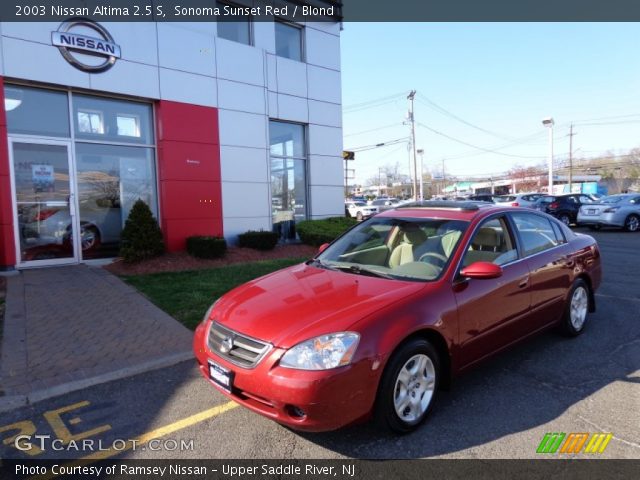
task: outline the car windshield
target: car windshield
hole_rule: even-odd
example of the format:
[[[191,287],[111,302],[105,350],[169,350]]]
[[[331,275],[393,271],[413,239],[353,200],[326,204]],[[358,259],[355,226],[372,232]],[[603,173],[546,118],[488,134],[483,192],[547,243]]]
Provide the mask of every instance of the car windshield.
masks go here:
[[[503,196],[497,197],[496,201],[499,202],[512,202],[516,200],[516,197],[514,196],[510,196],[507,195]]]
[[[426,218],[390,218],[375,217],[358,225],[346,233],[311,262],[317,267],[344,271],[348,273],[402,280],[427,281],[435,280],[442,274],[468,225],[466,221]]]
[[[626,197],[617,195],[612,195],[614,196],[608,196],[603,198],[598,201],[601,203],[611,204],[620,202]]]

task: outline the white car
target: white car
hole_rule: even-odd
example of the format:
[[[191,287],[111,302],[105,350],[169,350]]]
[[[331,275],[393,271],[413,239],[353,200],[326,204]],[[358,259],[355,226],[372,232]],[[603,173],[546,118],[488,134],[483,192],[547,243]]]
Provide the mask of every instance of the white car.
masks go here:
[[[536,200],[542,196],[542,194],[534,193],[523,193],[521,194],[515,194],[503,195],[495,198],[494,203],[501,206],[506,206],[521,207],[532,208]]]
[[[359,221],[372,216],[378,213],[378,207],[374,206],[367,205],[367,203],[360,201],[356,201],[352,202],[345,202],[345,209],[350,217],[355,218]]]

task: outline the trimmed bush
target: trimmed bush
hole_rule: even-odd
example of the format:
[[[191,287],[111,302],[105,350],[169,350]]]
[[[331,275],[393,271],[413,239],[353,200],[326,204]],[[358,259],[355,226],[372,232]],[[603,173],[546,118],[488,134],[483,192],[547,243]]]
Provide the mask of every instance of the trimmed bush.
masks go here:
[[[125,223],[121,236],[120,256],[128,263],[132,263],[155,257],[161,255],[165,249],[161,230],[148,205],[139,198],[134,204]]]
[[[245,247],[260,250],[272,250],[277,244],[279,237],[277,233],[269,231],[264,231],[248,231],[242,234],[238,235],[239,245],[241,247]]]
[[[357,224],[356,219],[341,217],[330,217],[330,218],[318,220],[308,220],[302,221],[296,224],[296,230],[302,242],[309,245],[319,246],[325,243],[329,243],[343,233],[348,229]]]
[[[223,257],[227,249],[226,241],[223,237],[203,236],[193,236],[187,238],[186,242],[187,252],[191,255],[198,258],[203,258],[207,259]]]

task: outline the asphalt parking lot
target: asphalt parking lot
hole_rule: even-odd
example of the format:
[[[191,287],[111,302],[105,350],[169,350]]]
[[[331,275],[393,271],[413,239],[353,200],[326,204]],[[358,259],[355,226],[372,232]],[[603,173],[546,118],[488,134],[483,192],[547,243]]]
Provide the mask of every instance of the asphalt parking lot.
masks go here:
[[[450,391],[441,393],[436,408],[427,423],[411,435],[399,436],[380,433],[368,425],[355,426],[335,432],[319,434],[296,433],[239,407],[217,392],[199,376],[194,363],[186,362],[170,368],[94,387],[41,402],[0,415],[0,458],[148,458],[161,459],[214,458],[412,458],[435,457],[462,458],[535,458],[538,446],[546,432],[611,432],[613,437],[601,458],[640,458],[640,273],[640,235],[611,231],[594,233],[602,248],[604,281],[597,295],[597,312],[589,317],[586,333],[576,339],[567,339],[553,332],[547,332],[498,356],[457,380]],[[44,450],[19,451],[10,438],[19,433],[42,436]],[[135,439],[136,447],[122,451],[123,442]],[[82,441],[93,441],[92,450],[82,446]]]

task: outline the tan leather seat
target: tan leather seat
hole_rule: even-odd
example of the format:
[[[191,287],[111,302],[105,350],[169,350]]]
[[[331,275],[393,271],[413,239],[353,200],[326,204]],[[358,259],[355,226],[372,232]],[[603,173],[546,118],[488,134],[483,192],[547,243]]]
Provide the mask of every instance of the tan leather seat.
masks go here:
[[[389,258],[389,267],[392,268],[411,262],[415,261],[414,252],[415,248],[419,246],[427,240],[427,235],[417,226],[408,224],[400,234],[402,237],[402,241],[393,249]]]

